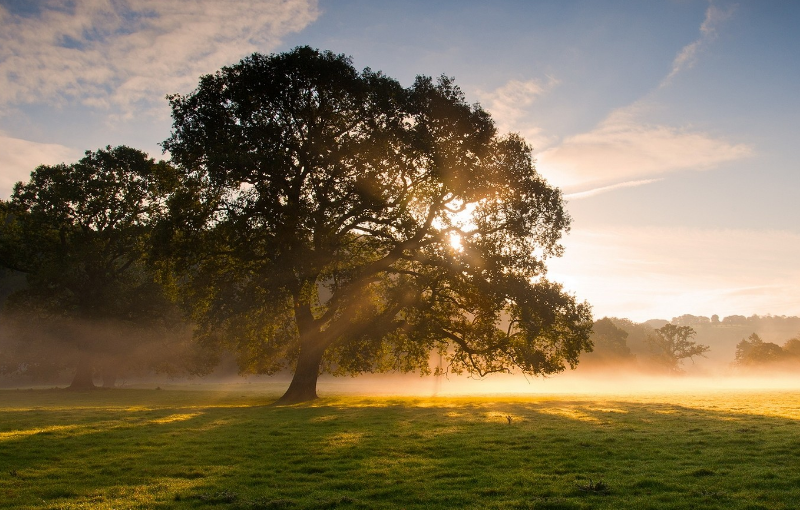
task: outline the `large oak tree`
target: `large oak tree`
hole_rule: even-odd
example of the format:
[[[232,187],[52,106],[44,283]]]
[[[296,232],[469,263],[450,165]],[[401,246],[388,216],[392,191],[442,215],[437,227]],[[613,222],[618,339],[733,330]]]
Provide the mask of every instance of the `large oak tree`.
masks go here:
[[[445,370],[483,374],[517,369],[530,374],[551,374],[577,364],[579,353],[589,347],[590,309],[546,278],[545,258],[561,254],[559,240],[570,224],[560,194],[535,171],[530,148],[518,135],[499,136],[490,115],[478,105],[469,104],[450,78],[419,77],[408,89],[377,71],[357,71],[347,57],[302,46],[284,54],[255,54],[202,79],[194,93],[170,97],[174,122],[172,136],[162,144],[185,175],[187,186],[172,198],[173,221],[160,234],[183,277],[201,342],[235,350],[244,372],[271,373],[290,367],[295,373],[281,403],[315,399],[319,371],[342,373],[417,369],[428,372],[430,352],[437,351],[447,360]]]

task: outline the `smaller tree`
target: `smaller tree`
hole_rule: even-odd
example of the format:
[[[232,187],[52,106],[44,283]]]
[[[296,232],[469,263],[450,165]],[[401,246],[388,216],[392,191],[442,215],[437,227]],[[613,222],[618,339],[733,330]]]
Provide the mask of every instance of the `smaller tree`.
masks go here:
[[[800,358],[800,334],[798,336],[787,341],[783,346],[783,350],[787,355],[791,357]]]
[[[654,334],[648,337],[648,341],[656,353],[657,360],[672,372],[681,372],[681,364],[685,358],[691,359],[695,356],[702,356],[711,349],[707,346],[692,341],[696,334],[695,330],[689,326],[678,326],[668,323],[662,327],[654,330]]]
[[[166,162],[156,162],[140,151],[122,146],[89,152],[77,163],[38,167],[32,173],[28,183],[17,183],[10,201],[0,201],[0,266],[26,275],[25,286],[11,293],[4,311],[4,323],[10,327],[17,346],[17,367],[36,367],[50,359],[77,367],[72,388],[92,388],[94,371],[103,371],[109,385],[120,370],[143,350],[139,348],[146,340],[150,348],[146,350],[160,358],[167,350],[160,343],[173,329],[182,327],[181,318],[146,259],[151,243],[152,224],[164,214],[166,197],[178,184],[178,174]],[[161,330],[155,341],[147,331]]]
[[[780,346],[771,342],[764,342],[755,332],[746,339],[744,339],[737,344],[735,360],[735,364],[742,366],[751,366],[768,364],[780,361],[784,359],[786,354]]]
[[[636,358],[632,353],[626,341],[629,335],[629,333],[615,324],[610,318],[606,317],[594,322],[590,339],[592,343],[592,349],[582,356],[581,360],[589,366],[604,364],[619,364],[632,361]]]

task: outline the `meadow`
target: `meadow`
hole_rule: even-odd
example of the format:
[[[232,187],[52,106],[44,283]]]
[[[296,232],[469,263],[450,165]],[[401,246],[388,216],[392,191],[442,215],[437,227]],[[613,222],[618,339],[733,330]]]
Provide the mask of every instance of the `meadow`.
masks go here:
[[[278,393],[229,387],[223,390],[119,389],[80,393],[61,390],[0,390],[0,508],[38,509],[209,508],[227,509],[318,508],[712,509],[788,509],[800,506],[800,393],[779,391],[674,393],[664,394],[443,397],[436,398],[329,396],[307,405],[268,407]]]

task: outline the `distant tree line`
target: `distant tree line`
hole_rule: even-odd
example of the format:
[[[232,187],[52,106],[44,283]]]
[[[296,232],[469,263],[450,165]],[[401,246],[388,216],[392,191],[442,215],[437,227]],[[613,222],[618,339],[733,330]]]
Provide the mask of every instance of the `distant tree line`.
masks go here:
[[[709,351],[709,347],[695,342],[696,331],[691,326],[678,326],[668,323],[658,328],[654,328],[646,324],[636,324],[629,320],[606,317],[595,322],[591,336],[593,351],[584,355],[584,365],[589,368],[626,367],[630,369],[635,368],[672,373],[682,373],[685,360],[692,360],[696,356],[702,356]],[[632,345],[638,351],[638,355],[631,349]]]
[[[685,314],[680,316],[672,318],[671,323],[676,325],[683,326],[713,325],[720,326],[749,326],[758,329],[765,329],[777,326],[791,327],[800,331],[800,317],[788,316],[778,316],[768,315],[760,316],[755,314],[750,316],[736,315],[727,316],[721,319],[717,314],[710,317]]]
[[[800,328],[800,318],[780,316],[734,316],[726,322],[706,320],[702,317],[687,314],[673,319],[673,323],[658,319],[636,324],[628,319],[606,318],[595,321],[592,334],[593,351],[583,356],[583,369],[613,368],[654,372],[681,372],[686,360],[693,360],[695,356],[704,356],[711,351],[711,347],[693,340],[699,336],[707,341],[713,340],[718,347],[723,340],[732,346],[736,339],[730,336],[746,328],[767,332],[771,337],[779,336],[795,327]],[[764,341],[759,333],[753,332],[749,337],[736,343],[735,358],[725,363],[740,369],[752,370],[800,368],[800,361],[800,334],[781,344]],[[713,338],[718,329],[728,332],[723,338]]]

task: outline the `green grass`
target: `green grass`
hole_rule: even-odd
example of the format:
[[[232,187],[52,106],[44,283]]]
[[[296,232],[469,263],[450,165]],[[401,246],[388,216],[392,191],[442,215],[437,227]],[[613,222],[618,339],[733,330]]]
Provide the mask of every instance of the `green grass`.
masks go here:
[[[118,390],[77,393],[55,390],[0,391],[0,508],[53,509],[98,508],[212,508],[216,509],[321,508],[718,509],[791,509],[800,505],[800,396],[793,393],[674,395],[617,398],[579,396],[495,398],[326,398],[309,405],[276,408],[264,406],[277,395],[237,391]]]

